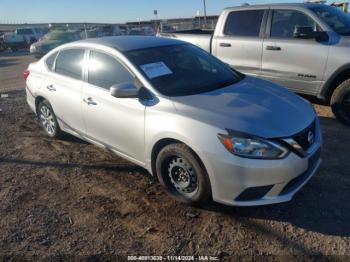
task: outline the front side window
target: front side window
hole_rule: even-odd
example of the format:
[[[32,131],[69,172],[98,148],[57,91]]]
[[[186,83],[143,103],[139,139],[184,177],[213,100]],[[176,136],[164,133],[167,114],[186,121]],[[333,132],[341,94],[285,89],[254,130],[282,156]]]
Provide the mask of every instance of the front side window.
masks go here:
[[[49,70],[52,70],[53,68],[54,62],[58,52],[55,52],[55,53],[49,56],[45,61],[46,64]]]
[[[319,6],[310,8],[314,13],[330,27],[336,32],[341,35],[350,35],[350,15],[336,8],[325,5],[321,5],[323,6]]]
[[[128,82],[133,82],[134,78],[132,74],[120,63],[114,58],[106,54],[94,51],[91,51],[89,59],[88,78],[88,82],[96,86],[104,88],[109,90],[110,87],[117,84]]]
[[[56,73],[76,79],[81,80],[82,78],[82,72],[84,57],[85,50],[81,49],[70,49],[66,50],[60,51],[56,60],[55,71]]]
[[[301,12],[293,10],[274,10],[273,13],[271,27],[271,37],[282,38],[293,38],[296,27],[312,27],[316,32],[317,28],[316,23],[307,15]]]
[[[237,82],[241,79],[241,76],[235,72],[228,66],[206,52],[199,48],[189,44],[165,46],[128,51],[125,54],[129,59],[159,92],[164,95],[171,96],[180,96],[198,94],[225,87]]]
[[[231,12],[228,16],[224,30],[224,35],[236,36],[257,37],[259,36],[262,20],[263,20],[264,10],[247,10],[243,11],[237,11]]]

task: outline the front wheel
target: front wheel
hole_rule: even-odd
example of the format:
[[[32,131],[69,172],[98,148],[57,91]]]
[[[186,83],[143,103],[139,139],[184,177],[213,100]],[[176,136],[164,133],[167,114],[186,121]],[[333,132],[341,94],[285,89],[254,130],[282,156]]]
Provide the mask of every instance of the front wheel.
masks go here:
[[[201,204],[207,202],[211,197],[211,188],[209,179],[205,169],[198,158],[193,152],[193,151],[184,144],[176,143],[164,147],[159,153],[156,160],[156,170],[158,178],[160,182],[171,196],[180,201],[190,204]]]
[[[62,133],[58,124],[56,117],[50,104],[48,101],[44,100],[44,101],[40,102],[38,106],[37,112],[39,120],[43,129],[47,135],[51,137],[56,138],[60,137]]]
[[[334,114],[337,118],[338,120],[347,125],[350,125],[350,78],[339,85],[334,91],[331,98],[331,107]]]

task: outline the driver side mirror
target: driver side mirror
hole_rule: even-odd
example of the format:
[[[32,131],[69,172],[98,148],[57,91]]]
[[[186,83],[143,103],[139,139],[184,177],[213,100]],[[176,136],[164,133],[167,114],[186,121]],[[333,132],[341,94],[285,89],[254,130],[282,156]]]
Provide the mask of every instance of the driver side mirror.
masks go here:
[[[297,26],[299,27],[295,27],[294,34],[294,38],[296,38],[309,39],[314,38],[314,33],[315,33],[312,27],[304,26]]]
[[[293,33],[294,38],[307,39],[315,39],[318,41],[326,41],[328,40],[328,36],[327,33],[322,31],[318,32],[319,31],[314,31],[313,27],[303,26],[297,26],[299,27],[295,27],[294,34]]]
[[[139,90],[133,83],[129,82],[126,83],[116,84],[111,87],[110,89],[110,93],[113,97],[120,98],[135,98],[139,97]]]

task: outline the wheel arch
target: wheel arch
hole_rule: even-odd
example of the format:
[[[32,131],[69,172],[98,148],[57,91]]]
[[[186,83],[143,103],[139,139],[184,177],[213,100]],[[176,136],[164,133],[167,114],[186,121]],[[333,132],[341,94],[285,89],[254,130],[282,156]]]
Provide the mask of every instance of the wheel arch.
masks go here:
[[[324,99],[328,102],[329,102],[332,95],[337,86],[347,79],[350,79],[350,64],[346,64],[336,70],[328,79],[324,85],[321,91],[319,96]]]
[[[201,157],[192,146],[183,141],[176,138],[172,138],[168,137],[169,138],[163,138],[158,140],[153,146],[151,152],[151,167],[152,175],[157,178],[156,165],[156,160],[159,153],[163,148],[171,144],[180,143],[185,145],[190,149],[201,165],[207,174],[209,178],[211,181],[210,176],[208,170]]]
[[[48,101],[48,99],[47,99],[43,96],[41,95],[39,95],[35,97],[35,105],[36,115],[38,115],[38,107],[41,102],[45,100]]]

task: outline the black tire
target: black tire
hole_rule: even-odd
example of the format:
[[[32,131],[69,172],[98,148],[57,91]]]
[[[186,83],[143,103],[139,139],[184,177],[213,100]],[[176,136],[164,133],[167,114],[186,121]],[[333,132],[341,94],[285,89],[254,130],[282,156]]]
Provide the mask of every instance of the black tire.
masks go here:
[[[343,124],[350,125],[350,79],[348,79],[340,84],[334,91],[331,97],[331,101],[330,102],[332,110],[337,119],[343,123]]]
[[[195,205],[205,203],[211,199],[211,190],[210,181],[206,171],[201,162],[191,149],[184,144],[177,143],[165,146],[159,153],[156,160],[156,168],[157,176],[160,182],[165,188],[169,195],[184,203]],[[184,186],[188,184],[188,187]],[[180,183],[182,187],[181,189]]]
[[[38,104],[37,111],[37,115],[40,123],[43,129],[47,135],[53,138],[57,138],[61,137],[63,133],[62,132],[57,121],[57,119],[52,108],[50,104],[47,100],[43,100]]]

